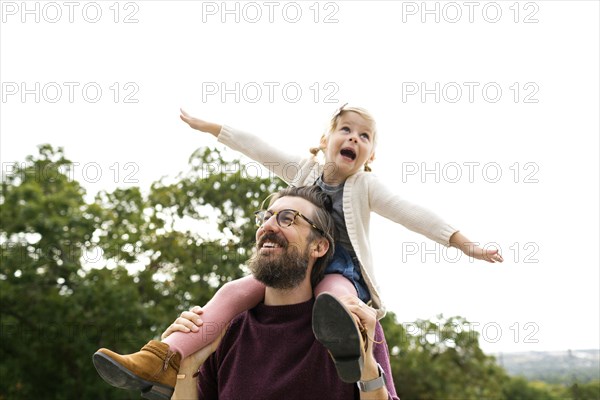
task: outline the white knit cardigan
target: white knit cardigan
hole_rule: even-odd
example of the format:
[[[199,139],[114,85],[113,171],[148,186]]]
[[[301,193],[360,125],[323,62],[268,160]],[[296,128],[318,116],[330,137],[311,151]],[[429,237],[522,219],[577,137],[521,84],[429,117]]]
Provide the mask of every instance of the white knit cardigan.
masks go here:
[[[370,213],[374,212],[445,246],[449,246],[449,239],[456,230],[431,211],[402,199],[390,190],[371,172],[360,171],[346,179],[343,191],[343,211],[349,237],[360,264],[361,271],[371,295],[370,305],[377,310],[378,318],[385,316],[385,308],[381,300],[374,272],[369,236]],[[315,157],[304,158],[288,154],[267,143],[257,136],[223,125],[218,138],[220,142],[233,149],[260,163],[272,173],[278,176],[288,184],[296,186],[312,185],[322,173],[325,166],[317,161]]]

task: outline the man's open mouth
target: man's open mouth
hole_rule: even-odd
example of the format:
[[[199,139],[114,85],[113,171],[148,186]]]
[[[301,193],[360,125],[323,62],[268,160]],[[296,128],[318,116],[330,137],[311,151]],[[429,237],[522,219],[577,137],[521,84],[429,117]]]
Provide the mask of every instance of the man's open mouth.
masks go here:
[[[270,241],[266,241],[262,244],[261,248],[281,248],[282,246],[276,243],[274,243]]]
[[[261,237],[258,243],[258,249],[269,249],[282,248],[286,246],[285,240],[274,233],[267,233]]]

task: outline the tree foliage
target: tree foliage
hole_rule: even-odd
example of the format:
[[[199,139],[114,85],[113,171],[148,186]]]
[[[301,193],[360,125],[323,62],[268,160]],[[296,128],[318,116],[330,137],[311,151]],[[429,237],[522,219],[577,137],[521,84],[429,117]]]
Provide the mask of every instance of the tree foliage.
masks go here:
[[[391,351],[394,380],[400,397],[404,400],[419,399],[426,400],[458,398],[463,399],[501,399],[502,385],[507,376],[504,370],[496,364],[494,357],[485,355],[478,345],[478,333],[472,330],[466,330],[462,327],[470,325],[464,318],[456,317],[445,319],[441,315],[435,321],[421,320],[398,328],[394,314],[385,317],[384,327]]]
[[[281,186],[281,182],[243,176],[237,160],[226,162],[217,150],[200,149],[190,157],[190,171],[180,175],[175,183],[155,182],[147,195],[135,187],[100,193],[89,203],[84,200],[85,191],[80,184],[70,178],[71,162],[65,158],[63,150],[44,145],[40,147],[38,157],[29,156],[24,164],[17,163],[3,179],[0,200],[1,240],[2,250],[0,272],[1,327],[0,356],[0,398],[15,399],[48,398],[58,399],[119,398],[130,395],[109,389],[96,373],[90,357],[101,346],[124,352],[135,351],[149,339],[157,336],[182,310],[209,300],[219,285],[243,274],[242,266],[250,254],[255,232],[252,215],[266,195]],[[195,221],[197,225],[178,230],[177,225],[185,225],[187,219]],[[216,215],[215,221],[208,221],[205,215]],[[208,175],[206,165],[212,166]]]
[[[92,201],[86,201],[84,187],[72,179],[71,166],[62,149],[43,144],[36,156],[30,156],[3,176],[0,197],[0,360],[0,399],[122,399],[131,397],[131,393],[112,389],[96,374],[90,356],[102,346],[124,353],[136,351],[148,340],[159,335],[179,313],[193,305],[206,303],[221,284],[245,274],[244,265],[253,247],[255,230],[252,215],[267,195],[283,186],[282,181],[246,176],[237,160],[227,161],[217,149],[199,149],[190,156],[189,169],[168,183],[165,178],[156,182],[145,192],[136,186],[98,193]],[[562,387],[511,377],[478,347],[478,334],[458,328],[467,322],[460,317],[419,320],[409,326],[398,324],[391,313],[382,321],[390,349],[394,381],[402,399],[508,399],[513,400],[598,399],[599,382]]]

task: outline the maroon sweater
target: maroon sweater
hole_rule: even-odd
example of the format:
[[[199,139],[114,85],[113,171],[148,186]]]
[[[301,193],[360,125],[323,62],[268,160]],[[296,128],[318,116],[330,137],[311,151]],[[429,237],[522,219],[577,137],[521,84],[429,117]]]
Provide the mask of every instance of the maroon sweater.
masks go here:
[[[211,399],[232,400],[312,400],[359,399],[360,395],[356,384],[344,383],[339,379],[334,365],[327,351],[314,337],[311,326],[312,312],[314,299],[307,302],[293,305],[277,306],[267,306],[261,303],[256,307],[237,316],[232,322],[216,351],[206,361],[201,368],[198,380],[199,398],[205,400]],[[387,343],[378,344],[374,343],[374,355],[385,371],[390,399],[398,399],[392,380]],[[383,331],[377,322],[375,340],[380,342],[383,338]]]

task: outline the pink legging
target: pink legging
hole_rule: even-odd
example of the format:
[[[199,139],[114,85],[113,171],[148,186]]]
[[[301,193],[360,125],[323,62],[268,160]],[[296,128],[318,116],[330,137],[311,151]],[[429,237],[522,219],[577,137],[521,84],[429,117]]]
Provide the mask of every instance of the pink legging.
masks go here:
[[[251,309],[264,299],[265,286],[251,276],[243,278],[227,283],[220,288],[215,295],[203,308],[203,313],[201,317],[204,323],[199,328],[198,332],[175,332],[162,341],[169,345],[171,350],[179,352],[184,359],[214,341],[234,317],[244,311]],[[314,290],[315,298],[319,293],[328,292],[338,297],[349,295],[357,296],[357,292],[351,281],[339,274],[327,274]]]

